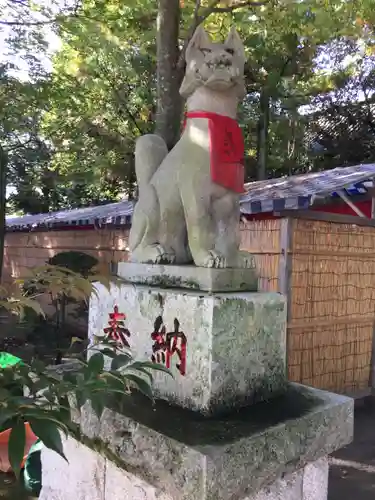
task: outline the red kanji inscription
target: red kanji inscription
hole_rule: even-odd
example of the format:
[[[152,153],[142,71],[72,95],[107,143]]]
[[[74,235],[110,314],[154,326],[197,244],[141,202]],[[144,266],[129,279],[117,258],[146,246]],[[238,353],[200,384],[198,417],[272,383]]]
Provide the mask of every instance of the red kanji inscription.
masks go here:
[[[161,316],[158,316],[155,321],[154,326],[154,330],[151,337],[154,342],[152,347],[153,353],[151,358],[154,363],[163,364],[169,369],[171,365],[171,359],[176,353],[179,359],[179,363],[175,365],[183,377],[186,373],[186,360],[187,338],[184,332],[180,332],[180,323],[176,318],[174,321],[174,330],[170,332],[167,332]]]
[[[167,356],[166,333],[166,329],[163,323],[163,320],[161,316],[158,316],[154,323],[154,330],[151,337],[154,342],[152,349],[153,353],[151,358],[154,363],[162,364],[166,365]]]
[[[130,347],[127,337],[130,338],[130,331],[126,328],[124,322],[127,316],[123,313],[120,313],[116,304],[113,313],[109,313],[109,318],[108,327],[104,328],[104,332],[108,338],[125,347]]]
[[[236,148],[234,139],[231,130],[226,129],[225,132],[223,146],[223,160],[225,157],[225,161],[229,161],[230,162],[232,158]]]

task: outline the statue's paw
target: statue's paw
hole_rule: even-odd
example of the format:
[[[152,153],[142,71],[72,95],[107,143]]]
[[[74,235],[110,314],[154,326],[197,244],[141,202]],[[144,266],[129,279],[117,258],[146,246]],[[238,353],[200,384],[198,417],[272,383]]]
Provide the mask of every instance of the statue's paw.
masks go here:
[[[253,255],[245,251],[239,251],[238,253],[237,262],[237,266],[241,268],[247,268],[254,269],[255,267],[255,260]]]
[[[194,260],[196,266],[212,268],[223,268],[227,267],[227,263],[226,259],[223,255],[213,250],[206,252],[200,252],[199,256]]]
[[[159,264],[172,264],[174,263],[176,259],[176,255],[171,251],[166,251],[160,246],[159,245],[160,253],[155,262]]]
[[[171,251],[166,251],[163,246],[159,244],[154,244],[156,245],[151,245],[135,252],[134,251],[133,257],[137,262],[141,262],[157,264],[173,264],[175,261],[175,254]]]

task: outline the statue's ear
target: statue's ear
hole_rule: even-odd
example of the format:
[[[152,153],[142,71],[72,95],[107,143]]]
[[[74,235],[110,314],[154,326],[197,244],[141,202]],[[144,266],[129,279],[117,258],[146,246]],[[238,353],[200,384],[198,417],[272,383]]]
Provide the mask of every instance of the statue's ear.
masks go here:
[[[240,57],[244,62],[246,58],[245,53],[244,46],[240,37],[235,27],[232,27],[225,42],[225,46],[233,50],[237,57]]]
[[[192,38],[189,43],[186,53],[186,59],[189,60],[195,50],[199,50],[203,48],[209,48],[211,45],[211,39],[202,26],[198,26]]]

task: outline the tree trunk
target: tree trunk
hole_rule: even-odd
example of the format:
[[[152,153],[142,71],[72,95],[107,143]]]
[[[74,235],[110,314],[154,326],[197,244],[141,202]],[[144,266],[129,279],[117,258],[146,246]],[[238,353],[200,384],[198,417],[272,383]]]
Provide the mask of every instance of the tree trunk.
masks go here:
[[[297,157],[296,136],[297,118],[298,112],[296,107],[295,107],[289,111],[291,115],[289,122],[289,135],[287,155],[287,162],[288,174],[289,176],[293,175],[297,162]]]
[[[4,255],[5,231],[6,226],[5,225],[6,199],[6,181],[7,159],[7,154],[0,144],[0,283],[1,283],[3,267]]]
[[[270,107],[269,98],[267,90],[263,88],[261,91],[260,100],[260,116],[258,126],[258,138],[257,153],[258,161],[257,176],[258,180],[262,180],[266,179],[267,172],[268,154],[268,143],[269,121]]]
[[[156,125],[156,134],[160,135],[166,142],[168,149],[172,148],[178,140],[180,130],[182,110],[182,100],[179,94],[179,89],[181,81],[181,77],[180,72],[177,67],[179,56],[179,49],[178,45],[179,35],[180,7],[180,0],[159,0],[158,7],[157,32],[157,102]]]

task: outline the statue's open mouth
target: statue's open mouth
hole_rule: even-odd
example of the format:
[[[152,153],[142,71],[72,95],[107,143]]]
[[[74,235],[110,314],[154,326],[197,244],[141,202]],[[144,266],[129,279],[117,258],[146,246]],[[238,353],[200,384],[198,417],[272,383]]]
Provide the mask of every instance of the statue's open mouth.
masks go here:
[[[206,80],[205,85],[210,86],[221,86],[226,87],[230,86],[233,82],[233,80],[232,75],[231,75],[227,72],[216,72]]]

